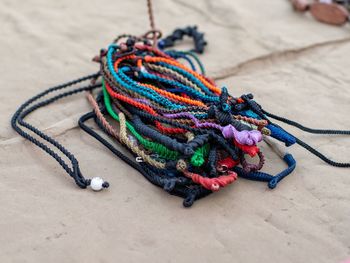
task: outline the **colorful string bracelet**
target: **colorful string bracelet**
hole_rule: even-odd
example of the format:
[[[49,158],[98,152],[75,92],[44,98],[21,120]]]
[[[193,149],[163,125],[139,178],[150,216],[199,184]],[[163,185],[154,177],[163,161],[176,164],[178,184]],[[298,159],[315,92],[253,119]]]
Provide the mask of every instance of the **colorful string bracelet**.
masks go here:
[[[244,94],[240,96],[232,96],[226,87],[218,87],[216,83],[205,75],[205,69],[196,54],[202,54],[207,43],[196,26],[176,29],[173,33],[159,40],[161,32],[155,29],[151,13],[151,31],[142,36],[136,36],[125,34],[118,36],[107,49],[102,49],[99,55],[92,59],[100,65],[99,72],[46,90],[33,97],[20,106],[13,116],[11,122],[13,128],[22,136],[52,156],[73,179],[80,188],[91,187],[95,192],[109,187],[109,183],[98,176],[88,179],[83,176],[76,158],[59,142],[27,122],[25,118],[34,111],[69,96],[85,91],[92,110],[79,118],[80,128],[97,140],[119,158],[142,174],[148,181],[169,193],[184,198],[183,205],[188,208],[197,200],[230,185],[239,178],[267,182],[269,188],[274,189],[281,180],[293,172],[296,166],[296,160],[284,149],[294,144],[298,144],[332,166],[341,167],[350,167],[350,163],[344,163],[333,161],[277,124],[272,119],[298,128],[309,133],[329,135],[349,135],[350,131],[342,130],[325,130],[308,128],[298,123],[268,112],[255,101],[253,94]],[[275,175],[262,171],[266,161],[260,145],[264,141],[285,161],[287,168]],[[168,50],[186,36],[194,39],[194,49],[189,51]],[[99,132],[90,127],[87,122],[93,120],[99,128]],[[64,157],[68,158],[69,162],[65,161]]]

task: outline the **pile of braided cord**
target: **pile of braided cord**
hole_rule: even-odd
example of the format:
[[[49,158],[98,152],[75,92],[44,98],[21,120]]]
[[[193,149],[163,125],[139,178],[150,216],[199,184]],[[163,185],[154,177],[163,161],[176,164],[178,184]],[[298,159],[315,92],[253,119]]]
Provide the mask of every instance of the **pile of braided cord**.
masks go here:
[[[79,187],[85,188],[91,184],[91,179],[87,179],[83,176],[76,158],[57,141],[24,120],[25,117],[37,109],[70,95],[84,91],[93,110],[79,118],[79,125],[83,130],[103,144],[114,154],[138,171],[153,184],[162,188],[169,193],[183,198],[185,207],[191,206],[195,201],[232,183],[239,177],[257,181],[267,182],[270,189],[275,188],[279,182],[295,169],[296,163],[292,155],[282,150],[281,144],[276,144],[276,140],[282,141],[287,147],[297,143],[331,165],[339,167],[350,167],[350,163],[340,163],[331,160],[304,142],[289,133],[268,118],[274,119],[296,127],[310,133],[349,135],[350,131],[310,129],[292,121],[267,112],[255,101],[251,93],[238,97],[230,96],[226,87],[219,88],[215,82],[206,76],[204,67],[195,53],[202,53],[206,43],[196,27],[187,27],[176,31],[158,42],[158,48],[147,38],[121,34],[106,50],[102,49],[93,60],[99,63],[100,69],[98,73],[51,88],[35,96],[26,102],[17,110],[12,119],[12,127],[21,135],[51,155],[75,181]],[[289,166],[275,176],[261,171],[266,160],[258,144],[263,140],[272,147]],[[195,49],[191,51],[167,50],[185,35],[194,38]],[[101,130],[94,129],[85,123],[91,118]],[[70,160],[71,164],[67,164],[51,146]],[[50,98],[44,98],[54,92],[62,92]],[[110,183],[103,181],[102,188],[108,188]],[[85,81],[91,81],[85,86],[76,86]]]

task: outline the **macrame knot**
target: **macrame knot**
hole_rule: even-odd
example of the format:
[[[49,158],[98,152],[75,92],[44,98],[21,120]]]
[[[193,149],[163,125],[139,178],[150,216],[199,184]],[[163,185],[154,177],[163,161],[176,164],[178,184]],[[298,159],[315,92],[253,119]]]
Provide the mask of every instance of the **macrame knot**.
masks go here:
[[[258,164],[248,163],[243,154],[241,157],[241,164],[245,173],[249,173],[253,171],[253,172],[262,169],[263,166],[265,162],[265,160],[264,156],[260,150],[258,153],[259,158],[259,162]]]
[[[270,136],[271,134],[271,133],[270,129],[269,129],[265,127],[264,127],[260,130],[263,135]]]
[[[205,188],[212,191],[216,191],[220,190],[220,188],[224,187],[229,184],[230,184],[237,179],[237,174],[233,172],[229,172],[228,175],[221,176],[214,178],[212,178],[204,177],[198,174],[189,172],[190,171],[184,171],[185,176],[186,176],[192,179],[192,181],[201,185]]]
[[[242,95],[241,97],[246,103],[253,112],[257,114],[261,117],[263,117],[263,114],[261,110],[261,106],[255,101],[252,99],[254,98],[253,94],[245,94],[247,95]]]
[[[196,198],[196,194],[193,192],[189,192],[191,193],[188,193],[187,197],[184,199],[183,204],[184,207],[191,207],[193,204]]]
[[[221,110],[226,113],[230,113],[231,109],[230,105],[226,102],[228,102],[228,91],[226,87],[224,87],[226,86],[222,87],[220,96],[219,98]]]
[[[187,169],[187,164],[185,160],[181,159],[177,161],[176,165],[176,169],[179,171],[183,171]]]
[[[172,191],[174,188],[176,184],[176,180],[174,179],[166,179],[165,178],[164,183],[163,189],[168,192]]]
[[[248,130],[239,131],[234,127],[232,125],[228,125],[224,127],[223,126],[222,132],[223,136],[227,139],[230,138],[234,138],[239,144],[246,145],[255,145],[262,140],[262,135],[260,131],[255,130],[247,131]]]
[[[217,120],[220,124],[221,125],[227,125],[232,123],[233,121],[233,120],[232,116],[230,112],[225,112],[216,108],[215,111],[215,116]]]
[[[108,188],[110,185],[106,180],[102,185],[103,188]]]

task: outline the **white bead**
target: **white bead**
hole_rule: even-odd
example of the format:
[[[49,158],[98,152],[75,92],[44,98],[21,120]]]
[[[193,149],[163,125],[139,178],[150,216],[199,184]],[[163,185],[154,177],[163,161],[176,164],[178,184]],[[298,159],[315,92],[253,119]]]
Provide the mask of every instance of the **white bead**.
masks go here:
[[[97,191],[98,191],[102,190],[104,181],[102,178],[98,177],[95,177],[91,179],[91,181],[90,185],[92,189],[92,190]]]

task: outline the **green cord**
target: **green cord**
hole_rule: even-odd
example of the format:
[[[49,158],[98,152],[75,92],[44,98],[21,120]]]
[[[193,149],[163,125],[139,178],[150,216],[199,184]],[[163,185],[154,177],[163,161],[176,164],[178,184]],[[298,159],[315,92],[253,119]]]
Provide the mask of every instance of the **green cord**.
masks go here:
[[[177,158],[179,154],[176,152],[168,149],[164,146],[160,144],[150,141],[142,137],[135,129],[132,124],[127,121],[126,120],[126,125],[128,129],[143,146],[148,150],[150,150],[154,152],[157,152],[160,156],[162,158],[173,160],[177,159]],[[107,91],[105,86],[104,79],[102,82],[104,99],[105,105],[108,112],[111,116],[113,118],[119,122],[120,121],[118,116],[114,111],[111,105],[111,101],[110,96]]]
[[[204,159],[209,153],[210,147],[209,143],[208,143],[197,149],[191,158],[191,164],[194,166],[198,167],[204,164]]]
[[[136,131],[132,124],[126,121],[126,125],[128,129],[143,146],[147,149],[157,153],[162,158],[170,160],[175,160],[179,158],[179,153],[175,151],[169,149],[163,145],[155,142],[150,141],[146,139]],[[204,157],[208,154],[209,148],[209,144],[204,145],[195,150],[195,152],[191,158],[191,164],[195,166],[201,166],[204,162]],[[104,98],[104,102],[107,110],[111,117],[119,122],[120,121],[118,116],[113,109],[111,105],[111,99],[109,93],[107,92],[104,80],[102,78],[102,86]]]

